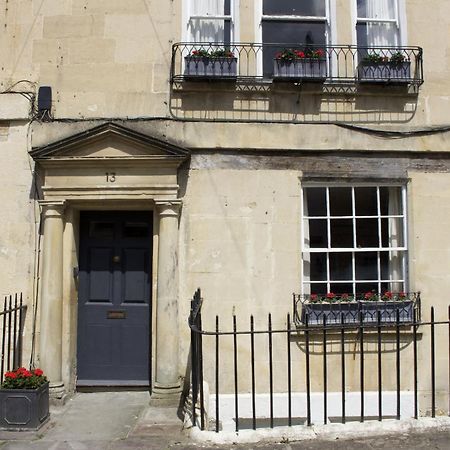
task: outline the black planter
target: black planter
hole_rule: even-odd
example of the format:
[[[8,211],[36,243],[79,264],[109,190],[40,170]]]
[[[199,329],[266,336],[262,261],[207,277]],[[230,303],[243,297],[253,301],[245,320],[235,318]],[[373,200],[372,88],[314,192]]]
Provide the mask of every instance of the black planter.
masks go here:
[[[208,57],[187,56],[185,59],[185,70],[184,75],[186,78],[197,79],[228,79],[232,80],[237,78],[237,58],[231,57],[216,57],[212,58]]]
[[[274,60],[274,70],[273,79],[279,81],[299,81],[304,80],[309,81],[324,82],[327,77],[327,63],[326,59],[320,58],[305,58],[291,61],[285,61],[277,59]]]
[[[319,302],[317,303],[305,303],[302,307],[302,315],[301,319],[304,324],[306,321],[306,314],[308,317],[308,325],[322,325],[324,316],[326,319],[326,325],[335,324],[342,324],[342,316],[345,324],[355,323],[359,322],[359,302],[341,302],[331,303]]]
[[[49,417],[49,384],[48,382],[37,389],[0,389],[0,428],[10,430],[37,430],[46,422]]]
[[[395,63],[389,62],[382,62],[378,63],[368,62],[361,62],[358,66],[358,78],[360,82],[373,83],[406,83],[411,81],[411,73],[410,62]]]
[[[361,301],[361,309],[363,316],[363,322],[368,323],[377,323],[378,319],[378,313],[380,314],[380,323],[390,323],[395,324],[397,319],[397,310],[399,317],[399,323],[409,323],[413,322],[413,302],[409,300],[402,301],[377,301],[373,302],[367,301]]]

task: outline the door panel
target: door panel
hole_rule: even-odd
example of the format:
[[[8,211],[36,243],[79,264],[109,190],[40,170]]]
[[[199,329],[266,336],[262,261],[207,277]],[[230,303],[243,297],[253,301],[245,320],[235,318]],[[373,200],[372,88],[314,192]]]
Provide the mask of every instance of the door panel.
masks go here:
[[[78,326],[78,384],[114,384],[123,385],[128,383],[148,385],[150,380],[151,316],[151,271],[152,249],[152,227],[151,212],[115,211],[105,212],[80,212],[80,252]]]

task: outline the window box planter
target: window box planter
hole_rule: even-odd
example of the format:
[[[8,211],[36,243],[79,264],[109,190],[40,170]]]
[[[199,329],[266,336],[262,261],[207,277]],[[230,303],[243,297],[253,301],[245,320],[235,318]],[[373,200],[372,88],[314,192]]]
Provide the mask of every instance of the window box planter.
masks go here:
[[[373,83],[384,83],[388,82],[393,83],[406,83],[411,81],[411,73],[410,62],[403,62],[399,63],[389,62],[378,62],[378,63],[363,61],[358,66],[358,78],[360,82]]]
[[[185,58],[185,70],[184,75],[186,78],[197,79],[225,79],[232,80],[237,78],[237,58],[231,57],[209,57],[187,56]]]
[[[359,323],[359,302],[344,302],[328,303],[324,302],[310,303],[304,303],[302,307],[301,322],[306,324],[306,315],[308,315],[308,325],[323,325],[323,319],[325,316],[327,325],[336,324],[342,324],[342,315],[344,318],[344,323],[347,324]]]
[[[380,323],[387,324],[385,323],[395,324],[397,319],[397,311],[399,311],[399,324],[412,323],[414,316],[414,302],[411,300],[395,301],[365,301],[343,302],[329,303],[325,302],[309,303],[302,303],[301,323],[306,324],[306,315],[308,315],[308,325],[323,325],[323,319],[325,316],[327,325],[342,323],[342,316],[344,319],[344,324],[359,324],[361,312],[363,323],[377,324],[378,318],[378,312],[380,312]]]
[[[403,300],[401,301],[361,301],[361,309],[364,323],[372,323],[376,324],[378,320],[378,312],[380,312],[380,323],[390,323],[395,324],[397,319],[397,311],[399,311],[399,323],[413,323],[414,314],[414,308],[413,301],[409,300]]]
[[[47,382],[36,389],[0,389],[0,428],[7,430],[37,430],[49,419],[49,383]]]
[[[319,82],[324,82],[327,77],[327,62],[325,58],[305,58],[289,61],[278,59],[274,59],[274,64],[273,79],[279,81],[301,81],[303,80]]]

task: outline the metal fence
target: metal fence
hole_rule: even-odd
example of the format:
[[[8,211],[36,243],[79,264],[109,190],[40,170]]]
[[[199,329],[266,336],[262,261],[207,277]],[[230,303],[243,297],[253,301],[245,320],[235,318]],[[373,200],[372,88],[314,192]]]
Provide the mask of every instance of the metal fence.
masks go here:
[[[419,85],[423,84],[423,50],[419,47],[366,47],[347,45],[313,45],[266,43],[229,43],[181,42],[172,45],[171,70],[170,77],[171,83],[207,79],[234,80],[242,83],[268,81],[316,81],[336,83],[399,83]]]
[[[3,382],[4,372],[14,370],[22,365],[23,335],[23,331],[27,306],[23,304],[22,293],[13,295],[6,296],[4,300],[3,308],[0,312],[1,357],[0,368],[0,382]]]
[[[285,413],[285,425],[291,426],[299,423],[293,412],[296,400],[293,389],[294,376],[298,382],[299,373],[293,371],[294,352],[297,348],[292,348],[294,338],[302,340],[303,385],[305,409],[304,425],[313,425],[311,409],[312,373],[314,368],[314,382],[320,372],[322,392],[313,394],[320,397],[324,425],[330,421],[329,386],[331,376],[333,383],[339,382],[340,410],[335,419],[343,423],[349,420],[382,420],[387,417],[383,402],[389,388],[393,401],[391,418],[399,419],[403,417],[402,408],[402,377],[409,377],[407,392],[411,391],[411,417],[419,418],[419,374],[430,383],[429,404],[425,405],[428,397],[421,401],[421,410],[426,409],[432,417],[436,417],[437,373],[436,352],[439,352],[439,369],[441,375],[443,363],[449,381],[450,345],[450,305],[447,320],[435,321],[435,308],[431,307],[429,321],[420,321],[414,308],[412,322],[408,324],[401,323],[398,309],[395,323],[383,323],[379,311],[376,324],[363,322],[361,313],[359,322],[348,324],[342,316],[340,325],[328,325],[324,315],[322,325],[310,326],[306,314],[304,324],[293,324],[289,313],[286,317],[286,328],[273,328],[271,314],[267,319],[267,327],[256,330],[254,317],[250,315],[250,325],[248,330],[237,330],[237,315],[232,316],[232,331],[220,331],[219,317],[215,316],[215,331],[207,331],[202,328],[202,310],[203,300],[199,288],[192,298],[189,320],[191,335],[192,422],[204,430],[213,429],[218,433],[221,429],[222,414],[220,398],[222,384],[231,381],[226,379],[226,373],[232,373],[234,408],[233,418],[235,431],[245,428],[256,429],[261,420],[257,410],[257,383],[262,375],[256,370],[255,356],[261,359],[261,352],[267,350],[269,415],[265,418],[266,426],[273,427],[281,424],[274,413],[274,381],[278,381],[280,370],[275,375],[274,358],[283,360],[283,375],[285,386],[283,406]],[[350,332],[358,342],[356,380],[358,390],[353,396],[346,388],[348,353],[345,348]],[[239,401],[240,395],[249,395],[251,403],[251,417],[244,419],[240,416]],[[243,364],[250,369],[246,375],[251,378],[250,390],[241,390],[240,379]],[[369,372],[365,367],[368,352],[365,345],[369,342],[374,345],[370,355],[376,367],[376,373]],[[369,382],[376,386],[374,404],[367,405],[366,386]],[[384,347],[387,335],[391,339],[393,364],[386,361]],[[439,336],[445,335],[445,348],[436,348],[436,334],[439,326]],[[222,351],[231,360],[232,371],[224,371]],[[339,362],[339,374],[336,369],[330,374],[330,356]],[[407,331],[412,348],[407,350],[401,343]],[[266,340],[267,345],[262,351],[255,343],[255,338]],[[312,355],[320,360],[320,370],[312,365]],[[208,416],[208,395],[215,408]],[[349,418],[349,406],[360,413]],[[209,394],[205,390],[205,382],[214,387]],[[226,338],[228,343],[225,351],[221,348],[221,344]],[[423,357],[419,360],[419,349],[428,361],[424,365]],[[446,385],[447,406],[450,400],[449,389]],[[333,352],[330,351],[330,337],[334,340]],[[208,368],[209,379],[205,379],[205,366]],[[274,338],[281,339],[275,349]],[[420,341],[427,332],[427,342]],[[285,349],[280,357],[282,341]],[[442,382],[438,394],[442,395]],[[320,346],[320,352],[312,350]],[[373,413],[367,413],[369,405]],[[407,368],[402,370],[404,360]],[[384,389],[387,383],[392,387]],[[248,426],[240,426],[245,421]]]

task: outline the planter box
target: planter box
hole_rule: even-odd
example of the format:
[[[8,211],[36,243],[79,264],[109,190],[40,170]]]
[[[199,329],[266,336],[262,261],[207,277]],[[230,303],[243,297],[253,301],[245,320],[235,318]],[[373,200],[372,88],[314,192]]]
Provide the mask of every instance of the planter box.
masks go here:
[[[305,80],[323,82],[327,77],[327,63],[326,59],[309,58],[299,59],[300,60],[286,61],[274,59],[274,64],[273,79],[279,81],[288,80],[286,81]]]
[[[234,79],[237,77],[237,58],[221,57],[214,58],[204,57],[197,57],[187,56],[185,59],[185,70],[184,75],[185,77],[195,79],[204,78],[215,79],[213,78]]]
[[[362,62],[358,66],[358,78],[360,82],[377,83],[384,83],[388,82],[397,83],[406,83],[411,81],[411,75],[410,62],[396,63],[385,62],[381,63]]]
[[[46,422],[49,417],[49,384],[48,382],[37,389],[0,389],[0,428],[10,430],[37,430]]]
[[[377,323],[378,310],[380,313],[380,319],[381,323],[389,323],[396,324],[397,312],[399,310],[399,323],[409,323],[413,322],[413,313],[414,307],[413,302],[409,300],[404,301],[374,301],[376,302],[364,301],[361,302],[361,310],[363,314],[363,322],[368,323]]]
[[[306,323],[306,315],[308,315],[308,325],[323,325],[323,317],[326,317],[326,325],[341,324],[342,314],[344,317],[344,324],[357,324],[360,320],[360,311],[362,314],[362,319],[363,323],[367,323],[376,324],[378,319],[378,311],[380,311],[380,319],[383,324],[389,323],[396,324],[397,311],[399,311],[399,323],[413,323],[414,303],[410,300],[403,301],[367,301],[332,303],[321,302],[313,303],[303,303],[302,308],[301,319],[302,323]]]
[[[344,314],[344,323],[359,323],[359,302],[343,302],[331,303],[319,302],[317,303],[304,303],[302,307],[302,312],[301,319],[302,323],[306,323],[306,315],[308,315],[308,325],[323,325],[323,317],[326,317],[326,325],[335,324],[341,324],[342,316]]]

